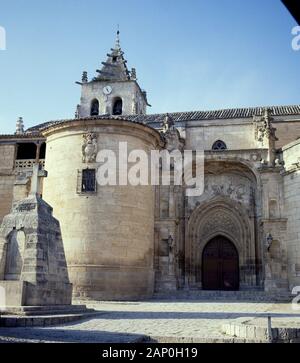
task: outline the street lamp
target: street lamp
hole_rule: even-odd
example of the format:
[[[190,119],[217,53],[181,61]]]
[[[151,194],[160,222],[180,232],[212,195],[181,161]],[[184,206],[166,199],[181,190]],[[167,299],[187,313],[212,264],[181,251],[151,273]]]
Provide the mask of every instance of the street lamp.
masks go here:
[[[266,237],[266,243],[267,251],[269,251],[273,241],[273,237],[269,232]]]

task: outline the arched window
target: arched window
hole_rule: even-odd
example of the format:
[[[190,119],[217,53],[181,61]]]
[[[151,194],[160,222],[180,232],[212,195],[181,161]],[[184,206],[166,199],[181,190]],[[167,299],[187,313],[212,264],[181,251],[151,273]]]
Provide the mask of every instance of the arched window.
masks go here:
[[[90,114],[91,116],[95,116],[99,115],[99,101],[96,99],[94,99],[91,104],[91,110]]]
[[[212,147],[212,150],[226,150],[227,148],[226,144],[221,140],[217,140],[216,143],[215,141]]]
[[[123,103],[121,98],[116,98],[113,105],[113,110],[112,114],[115,115],[122,115],[122,111]]]

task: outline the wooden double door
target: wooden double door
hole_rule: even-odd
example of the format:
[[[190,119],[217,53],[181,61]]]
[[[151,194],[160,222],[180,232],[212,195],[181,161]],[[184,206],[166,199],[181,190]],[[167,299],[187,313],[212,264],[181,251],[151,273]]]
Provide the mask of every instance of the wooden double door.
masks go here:
[[[217,236],[207,243],[203,251],[202,260],[202,287],[206,290],[239,290],[239,258],[238,253],[233,243],[228,239],[222,236]]]

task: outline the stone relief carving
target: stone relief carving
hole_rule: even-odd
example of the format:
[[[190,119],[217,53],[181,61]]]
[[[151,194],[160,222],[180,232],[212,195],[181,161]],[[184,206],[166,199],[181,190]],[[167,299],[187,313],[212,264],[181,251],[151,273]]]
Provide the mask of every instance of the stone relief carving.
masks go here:
[[[263,112],[263,116],[261,118],[255,117],[253,119],[255,129],[255,139],[260,142],[266,145],[268,149],[268,158],[267,162],[262,159],[262,167],[267,166],[275,166],[276,154],[276,147],[275,142],[278,140],[276,136],[276,128],[274,128],[272,124],[273,118],[269,115],[271,115],[271,109],[265,108]]]
[[[264,138],[271,139],[269,138],[274,138],[276,139],[275,133],[276,129],[272,125],[272,120],[273,120],[270,115],[271,111],[270,109],[266,108],[265,110],[264,108],[263,116],[261,117],[254,117],[255,135],[255,139],[258,141],[263,142]]]
[[[83,141],[82,150],[82,161],[85,163],[89,163],[94,162],[96,161],[97,149],[97,135],[94,133],[88,133],[83,135],[84,143]]]
[[[245,204],[251,204],[253,200],[253,195],[254,191],[251,185],[250,181],[245,178],[242,178],[242,183],[240,178],[225,176],[218,176],[220,177],[212,176],[205,176],[205,192],[208,196],[212,198],[216,196],[226,196],[232,199]]]
[[[201,232],[201,238],[205,238],[204,237],[209,235],[215,231],[221,231],[226,232],[232,235],[237,236],[238,232],[239,232],[236,227],[236,223],[227,213],[222,210],[218,210],[213,214],[211,214],[209,219],[206,219],[202,229]]]

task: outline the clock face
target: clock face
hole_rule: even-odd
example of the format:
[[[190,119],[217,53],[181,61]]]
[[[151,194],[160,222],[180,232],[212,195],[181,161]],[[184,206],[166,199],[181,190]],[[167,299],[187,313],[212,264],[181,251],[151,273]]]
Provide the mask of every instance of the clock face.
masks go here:
[[[105,95],[109,95],[112,91],[112,87],[108,85],[103,88],[103,92]]]

